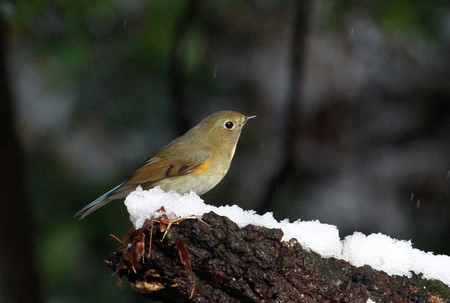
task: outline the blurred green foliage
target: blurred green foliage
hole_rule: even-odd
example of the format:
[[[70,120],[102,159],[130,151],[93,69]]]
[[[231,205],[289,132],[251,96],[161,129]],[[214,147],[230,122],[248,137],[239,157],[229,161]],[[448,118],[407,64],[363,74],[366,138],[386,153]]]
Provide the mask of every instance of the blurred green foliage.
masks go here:
[[[264,35],[271,44],[271,38],[284,35],[289,22],[288,13],[293,1],[199,1],[191,12],[193,1],[177,0],[146,0],[112,1],[105,0],[53,1],[35,1],[2,2],[2,12],[10,22],[11,49],[24,51],[28,61],[11,63],[20,65],[31,62],[45,86],[44,91],[70,106],[70,115],[56,127],[42,131],[35,129],[21,129],[23,137],[33,136],[32,144],[26,144],[28,155],[28,199],[38,225],[36,235],[38,246],[36,250],[47,302],[132,302],[138,299],[126,282],[123,290],[115,286],[115,278],[103,263],[103,258],[119,245],[109,234],[120,237],[131,227],[122,203],[114,203],[82,221],[71,218],[75,212],[122,180],[151,153],[177,135],[174,125],[179,118],[173,114],[176,106],[171,95],[174,56],[180,59],[179,71],[185,82],[191,126],[212,109],[238,105],[244,108],[261,109],[268,116],[277,116],[270,106],[253,97],[255,88],[246,77],[269,77],[259,70],[248,72],[248,65],[258,65],[259,48]],[[417,35],[443,43],[448,39],[441,21],[448,12],[445,1],[396,0],[392,1],[347,1],[319,2],[317,13],[327,21],[328,26],[339,32],[353,14],[365,14],[376,20],[387,33],[400,32],[406,35]],[[284,216],[295,214],[289,204],[302,189],[296,184],[289,184],[280,196],[283,201],[275,211]],[[71,148],[80,147],[74,153],[91,153],[92,161],[70,162],[61,144],[62,140]],[[222,59],[229,72],[216,73],[212,52]],[[107,174],[93,164],[96,157],[115,168]],[[244,58],[243,53],[254,51],[253,61],[239,64],[233,60]],[[256,147],[252,153],[261,152],[264,144],[249,139]],[[229,53],[232,44],[236,53],[233,58]],[[232,179],[229,184],[238,187],[239,181]],[[90,141],[84,137],[86,133],[94,134]],[[216,37],[217,33],[228,33],[227,37]],[[238,31],[246,26],[251,29],[247,32]],[[268,141],[268,149],[278,145]],[[240,193],[254,189],[242,187]],[[255,157],[250,153],[246,159],[251,161]],[[242,147],[251,148],[250,144],[243,142]],[[261,125],[267,124],[263,115]],[[114,148],[120,156],[110,152]],[[245,161],[237,159],[236,165]],[[255,174],[243,171],[248,176]]]
[[[329,9],[329,23],[342,26],[351,14],[363,13],[374,18],[388,33],[393,32],[401,32],[405,34],[422,36],[423,38],[445,40],[445,34],[441,23],[447,11],[441,7],[448,5],[448,1],[432,1],[410,0],[378,1],[372,1],[368,0],[362,1],[345,0],[343,1],[335,1],[333,6]]]

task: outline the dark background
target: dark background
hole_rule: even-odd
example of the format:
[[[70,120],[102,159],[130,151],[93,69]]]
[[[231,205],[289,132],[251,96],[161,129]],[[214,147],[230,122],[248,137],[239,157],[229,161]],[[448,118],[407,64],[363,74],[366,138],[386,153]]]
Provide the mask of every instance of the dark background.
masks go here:
[[[319,220],[339,227],[341,239],[357,230],[366,233],[384,233],[395,238],[410,240],[418,249],[450,255],[450,9],[447,1],[396,0],[392,1],[183,1],[179,0],[77,1],[1,1],[0,54],[1,195],[0,302],[141,302],[126,283],[121,291],[102,260],[119,245],[109,234],[121,237],[131,227],[123,202],[114,202],[82,221],[71,218],[76,211],[125,179],[152,153],[214,111],[228,109],[259,116],[244,128],[231,169],[220,185],[202,197],[210,204],[234,204],[263,213],[271,210],[277,219]]]

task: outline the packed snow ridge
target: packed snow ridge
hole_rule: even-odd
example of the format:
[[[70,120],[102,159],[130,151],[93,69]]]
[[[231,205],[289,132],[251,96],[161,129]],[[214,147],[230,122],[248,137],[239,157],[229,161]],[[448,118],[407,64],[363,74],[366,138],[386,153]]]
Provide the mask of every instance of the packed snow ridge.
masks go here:
[[[250,224],[270,228],[281,228],[284,234],[282,241],[288,241],[294,237],[305,249],[309,249],[325,257],[333,257],[347,261],[356,266],[369,265],[374,269],[381,270],[389,274],[411,276],[411,272],[422,273],[424,278],[440,280],[450,287],[450,256],[442,255],[436,255],[413,248],[410,241],[397,240],[382,234],[372,234],[367,236],[359,232],[353,234],[341,240],[336,226],[322,223],[318,221],[300,221],[290,222],[286,219],[281,221],[276,221],[271,213],[267,213],[261,216],[257,214],[252,210],[244,210],[235,205],[217,207],[205,204],[203,200],[194,192],[183,195],[173,192],[164,192],[158,187],[148,190],[139,187],[126,198],[125,203],[130,215],[130,220],[136,228],[140,228],[146,219],[155,218],[163,214],[159,211],[163,205],[168,216],[173,219],[192,215],[201,215],[212,211],[219,215],[227,217],[242,227]]]

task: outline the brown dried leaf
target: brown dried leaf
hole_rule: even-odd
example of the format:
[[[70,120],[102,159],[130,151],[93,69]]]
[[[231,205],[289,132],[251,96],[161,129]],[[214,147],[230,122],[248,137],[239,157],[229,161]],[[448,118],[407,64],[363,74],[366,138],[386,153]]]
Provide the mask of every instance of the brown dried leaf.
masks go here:
[[[133,230],[129,232],[125,235],[121,249],[122,254],[124,259],[130,263],[133,270],[136,267],[143,256],[145,249],[145,239],[144,228]]]
[[[179,238],[176,239],[176,244],[178,249],[180,258],[183,265],[185,269],[190,275],[192,279],[192,287],[190,292],[189,299],[190,299],[194,296],[195,292],[196,284],[196,276],[192,269],[191,262],[188,253],[185,241]]]
[[[176,239],[176,244],[178,249],[180,258],[183,265],[186,271],[191,272],[192,272],[191,262],[189,257],[185,242],[185,241],[179,238]]]

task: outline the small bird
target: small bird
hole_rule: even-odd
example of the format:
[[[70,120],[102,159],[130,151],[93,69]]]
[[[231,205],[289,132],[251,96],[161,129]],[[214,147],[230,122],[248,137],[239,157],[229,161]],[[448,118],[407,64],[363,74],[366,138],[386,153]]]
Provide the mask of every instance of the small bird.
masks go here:
[[[219,111],[207,117],[183,135],[172,141],[163,147],[134,172],[130,178],[87,205],[76,214],[81,219],[113,200],[124,198],[140,185],[144,189],[149,189],[158,186],[165,191],[175,191],[182,194],[194,191],[200,196],[213,188],[223,179],[229,168],[243,127],[249,119],[255,118],[257,116],[248,116],[232,111]]]

